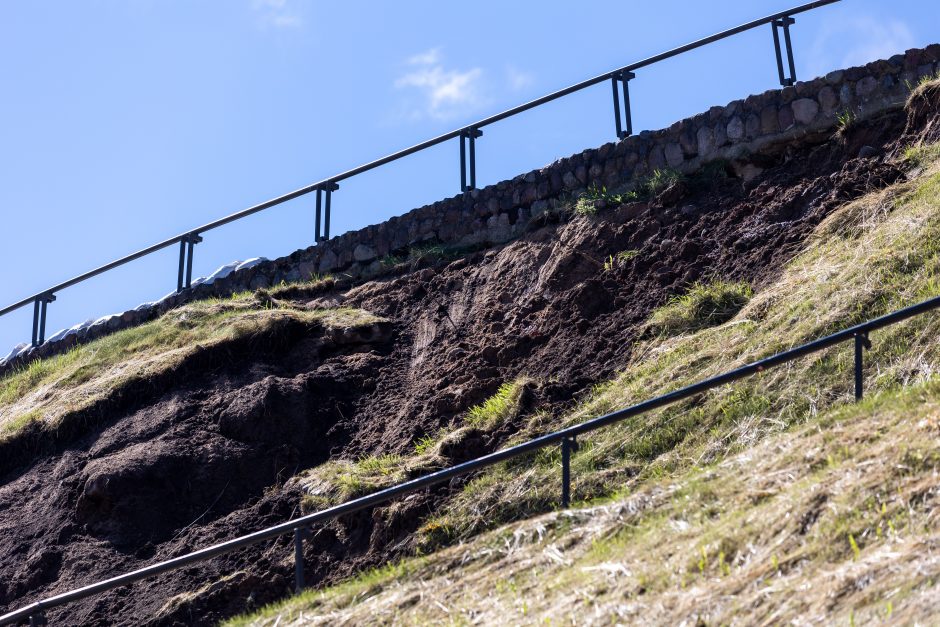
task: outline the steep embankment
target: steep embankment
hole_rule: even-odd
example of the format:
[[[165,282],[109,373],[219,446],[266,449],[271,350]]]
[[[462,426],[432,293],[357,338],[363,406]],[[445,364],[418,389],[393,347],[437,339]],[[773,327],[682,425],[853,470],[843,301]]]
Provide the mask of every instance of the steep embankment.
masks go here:
[[[758,290],[753,306],[780,281],[785,265],[844,203],[904,179],[904,163],[886,158],[904,131],[905,113],[894,111],[844,130],[840,139],[812,136],[753,155],[747,182],[718,162],[690,178],[660,172],[633,194],[596,193],[540,217],[520,239],[493,250],[462,255],[446,250],[413,250],[408,260],[388,260],[390,276],[358,286],[322,283],[196,304],[3,378],[0,399],[3,455],[0,522],[0,604],[6,609],[286,519],[307,507],[356,493],[396,476],[399,467],[420,470],[486,452],[510,440],[659,390],[676,381],[653,368],[622,392],[584,406],[582,395],[621,370],[649,362],[674,340],[648,341],[649,335],[682,327],[682,314],[647,325],[653,312],[698,281],[725,280],[739,296]],[[426,548],[471,535],[494,522],[552,507],[556,498],[546,467],[527,474],[535,489],[494,474],[322,528],[308,548],[309,582],[334,582],[363,568],[414,551],[416,538]],[[287,594],[291,567],[283,540],[96,597],[48,614],[53,621],[126,624],[208,622]],[[621,480],[652,474],[696,429],[692,419],[681,429],[662,434],[646,446],[609,444],[628,464],[597,463],[583,451],[577,462],[580,498],[611,493]],[[709,372],[705,360],[691,364],[681,352],[684,376],[695,379]],[[498,497],[499,511],[473,516],[479,496]],[[468,410],[497,394],[476,411],[477,421],[448,440]],[[810,325],[786,339],[808,337],[823,327]],[[913,120],[909,133],[926,127],[932,116]],[[437,510],[432,497],[453,497]],[[732,315],[735,307],[719,306],[718,316]],[[609,471],[587,474],[587,465]]]
[[[481,530],[557,505],[559,461],[555,450],[491,470],[471,480],[417,532],[418,544],[426,549],[461,538],[462,543],[370,572],[339,585],[308,593],[233,624],[600,624],[931,624],[940,600],[940,575],[937,473],[940,469],[940,316],[933,312],[878,331],[866,356],[866,401],[852,402],[852,346],[839,346],[651,414],[639,416],[584,438],[572,461],[575,497],[585,499],[580,507],[551,513],[480,534]],[[937,119],[940,83],[916,93],[911,112],[913,147],[898,152],[911,178],[838,208],[815,228],[804,249],[729,320],[715,325],[716,293],[731,295],[739,307],[743,292],[717,286],[674,301],[652,314],[649,324],[658,334],[636,344],[630,364],[571,410],[556,417],[532,416],[518,437],[580,421],[731,368],[857,322],[940,294],[940,149]],[[401,459],[315,469],[302,480],[313,497],[322,497],[324,476],[380,480],[376,467],[399,468],[421,463],[440,443],[431,442]]]

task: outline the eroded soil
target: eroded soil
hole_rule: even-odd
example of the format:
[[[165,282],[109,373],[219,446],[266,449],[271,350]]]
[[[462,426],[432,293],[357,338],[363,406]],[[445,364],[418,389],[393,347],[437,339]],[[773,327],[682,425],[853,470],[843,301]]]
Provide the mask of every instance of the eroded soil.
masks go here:
[[[529,407],[560,411],[590,387],[624,366],[650,312],[697,280],[716,278],[749,281],[758,290],[800,249],[811,230],[839,204],[902,178],[902,170],[883,159],[906,125],[903,111],[853,126],[844,141],[816,136],[751,157],[764,172],[745,183],[730,164],[714,167],[647,202],[600,208],[595,216],[546,215],[517,241],[452,261],[425,260],[423,267],[401,267],[394,276],[297,300],[312,306],[339,304],[365,309],[391,322],[344,338],[325,338],[321,329],[306,329],[203,359],[202,364],[113,404],[106,418],[62,437],[31,460],[8,464],[0,485],[0,611],[259,529],[299,514],[299,493],[281,486],[291,475],[331,458],[409,451],[417,438],[434,432],[520,374],[538,379]],[[53,624],[204,624],[287,595],[293,582],[289,537],[49,611]],[[318,531],[307,549],[308,584],[333,581],[406,549],[408,535],[432,506],[425,494],[396,507],[396,516],[365,514]],[[476,443],[465,455],[482,453],[500,444],[498,439]],[[172,596],[200,590],[199,594],[165,605]],[[857,158],[861,146],[874,147],[874,156]]]

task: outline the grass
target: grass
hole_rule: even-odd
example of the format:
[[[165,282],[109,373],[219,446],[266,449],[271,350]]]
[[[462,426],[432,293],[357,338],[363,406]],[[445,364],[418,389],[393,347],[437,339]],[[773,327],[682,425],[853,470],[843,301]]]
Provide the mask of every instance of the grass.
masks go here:
[[[0,378],[0,441],[13,437],[27,425],[39,421],[46,428],[54,428],[63,416],[87,407],[135,381],[143,380],[176,367],[196,352],[241,338],[262,337],[292,321],[341,328],[371,325],[381,319],[361,310],[345,308],[326,310],[307,310],[284,303],[274,306],[271,296],[282,292],[269,290],[195,302],[170,312],[153,321],[114,333],[56,356],[35,361]]]
[[[616,193],[608,191],[606,187],[594,185],[590,186],[587,190],[581,193],[574,205],[573,210],[576,214],[583,215],[595,215],[597,212],[597,207],[598,201],[602,201],[610,206],[615,206],[636,199],[636,194],[631,191]]]
[[[919,168],[934,162],[940,158],[940,143],[927,144],[913,145],[905,148],[902,154],[902,159],[904,163],[911,167]]]
[[[668,334],[676,334],[697,330],[722,323],[732,318],[752,298],[753,292],[748,283],[717,280],[707,283],[694,283],[685,294],[673,297],[665,306],[658,309],[653,313],[649,322],[650,328]]]
[[[522,396],[526,386],[530,381],[526,378],[519,378],[512,382],[501,385],[497,392],[483,403],[469,409],[464,419],[466,425],[487,431],[493,431],[517,416],[519,412]]]
[[[843,140],[855,125],[857,121],[858,117],[856,113],[850,109],[846,109],[836,114],[836,130],[835,137],[840,140]]]
[[[443,429],[435,436],[426,435],[414,443],[414,455],[383,454],[364,457],[358,460],[332,460],[304,472],[292,479],[303,491],[301,506],[306,513],[322,509],[374,492],[417,476],[449,465],[448,450],[459,447],[462,439],[475,433],[494,431],[518,417],[524,392],[530,382],[529,378],[521,377],[513,381],[502,385],[494,395],[482,403],[471,408],[451,430]]]
[[[852,403],[852,347],[838,346],[661,410],[637,416],[584,437],[572,461],[573,497],[583,508],[559,514],[559,453],[556,447],[490,469],[474,479],[423,523],[414,546],[437,548],[456,543],[381,576],[309,593],[253,616],[251,624],[291,624],[303,611],[338,622],[370,622],[389,616],[406,623],[533,622],[591,616],[602,622],[695,623],[721,624],[747,617],[759,623],[879,621],[913,622],[931,615],[937,601],[940,566],[931,549],[937,542],[935,473],[940,469],[940,341],[940,318],[929,314],[877,331],[865,359],[866,399]],[[940,293],[940,163],[926,162],[916,178],[845,205],[819,225],[804,251],[789,263],[774,282],[753,295],[746,285],[701,285],[669,304],[669,328],[686,332],[658,334],[637,345],[626,369],[560,416],[534,416],[509,443],[608,413]],[[721,323],[730,310],[717,307],[727,296],[738,315]]]
[[[618,252],[616,255],[609,255],[604,263],[604,271],[608,272],[616,268],[625,264],[639,254],[639,250],[627,250]]]
[[[881,623],[889,618],[901,624],[930,622],[937,600],[940,565],[931,548],[939,541],[932,476],[940,469],[935,435],[940,425],[940,380],[933,378],[915,386],[876,395],[861,403],[832,408],[717,464],[707,464],[633,487],[606,501],[518,522],[479,536],[462,545],[365,572],[336,586],[310,591],[226,624],[232,625],[365,624],[395,620],[396,624],[557,624],[594,616],[599,622],[631,624],[824,623]],[[930,459],[915,470],[904,463],[912,449]]]
[[[910,93],[906,105],[909,109],[914,104],[916,100],[923,98],[930,92],[937,90],[940,86],[940,72],[926,75],[921,77],[917,80],[916,84],[906,81],[906,85]]]

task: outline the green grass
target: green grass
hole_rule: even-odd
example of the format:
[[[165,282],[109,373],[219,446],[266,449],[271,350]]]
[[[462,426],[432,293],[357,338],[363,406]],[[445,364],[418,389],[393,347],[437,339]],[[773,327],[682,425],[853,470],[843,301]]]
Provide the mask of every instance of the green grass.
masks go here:
[[[877,331],[865,356],[866,400],[853,403],[851,345],[840,345],[665,408],[634,417],[580,438],[572,463],[574,501],[594,506],[590,512],[550,513],[560,504],[559,450],[555,447],[494,467],[469,482],[421,525],[414,549],[437,552],[388,573],[382,581],[356,582],[315,592],[256,616],[257,623],[271,625],[280,616],[304,610],[352,622],[383,614],[407,622],[525,622],[540,617],[563,618],[588,598],[592,614],[623,622],[692,623],[702,615],[675,613],[705,608],[715,625],[751,615],[751,622],[787,622],[811,615],[837,622],[862,616],[883,618],[888,597],[894,619],[907,623],[904,612],[940,579],[940,572],[924,548],[937,542],[933,488],[940,461],[936,435],[940,426],[940,317],[928,314]],[[686,332],[659,334],[637,344],[624,371],[596,388],[574,408],[559,415],[532,417],[508,444],[605,414],[919,301],[940,294],[940,168],[934,160],[916,178],[845,205],[820,224],[802,252],[756,294],[742,284],[700,284],[653,315],[667,328]],[[622,616],[612,612],[626,605],[639,607],[643,614]],[[623,578],[604,575],[620,564],[631,573]]]
[[[858,118],[856,113],[850,109],[845,109],[836,114],[836,132],[835,134],[838,139],[844,138],[849,131],[855,126]]]
[[[263,336],[292,321],[342,328],[370,325],[381,319],[358,309],[306,310],[284,303],[273,307],[269,292],[238,294],[231,298],[214,298],[193,303],[167,313],[157,319],[132,328],[121,330],[53,357],[37,360],[0,378],[0,439],[10,439],[28,423],[41,420],[44,427],[53,428],[64,415],[84,408],[127,385],[173,368],[198,351],[236,339]]]
[[[908,165],[914,167],[920,167],[935,162],[940,156],[940,143],[935,143],[931,144],[923,144],[910,146],[905,149],[902,154],[903,161]]]
[[[730,319],[749,301],[753,294],[751,287],[744,282],[730,282],[719,280],[707,283],[696,283],[690,287],[686,293],[674,297],[664,306],[658,309],[652,314],[649,325],[652,329],[668,334],[675,334],[693,331],[720,324]]]
[[[616,255],[609,255],[604,264],[604,270],[608,272],[616,268],[625,264],[632,259],[633,259],[641,252],[637,250],[626,250],[618,252]]]
[[[467,425],[483,430],[492,431],[514,418],[518,415],[520,403],[525,387],[529,381],[525,378],[521,378],[512,382],[501,385],[497,392],[483,403],[469,409],[464,420]]]
[[[640,193],[648,198],[656,195],[675,184],[681,182],[685,179],[684,175],[675,169],[667,168],[654,170],[652,174],[644,179],[641,184]]]

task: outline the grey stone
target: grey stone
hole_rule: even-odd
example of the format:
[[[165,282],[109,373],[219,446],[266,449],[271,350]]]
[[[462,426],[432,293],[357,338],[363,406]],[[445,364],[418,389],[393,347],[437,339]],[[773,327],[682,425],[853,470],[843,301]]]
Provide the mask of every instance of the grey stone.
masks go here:
[[[878,151],[871,146],[865,144],[860,150],[858,156],[859,158],[866,159],[872,158],[878,155]]]
[[[760,129],[760,118],[756,114],[752,113],[747,116],[745,123],[745,132],[748,137],[757,137]]]
[[[726,132],[726,125],[722,122],[720,122],[713,127],[714,143],[716,147],[720,147],[725,145],[728,141]]]
[[[825,80],[830,84],[836,84],[842,82],[844,75],[844,70],[837,70],[828,73],[825,77]]]
[[[778,113],[778,122],[780,130],[786,130],[794,126],[794,118],[791,106],[787,105],[781,107]]]
[[[541,214],[545,212],[548,208],[548,202],[545,200],[538,200],[531,205],[531,211],[532,217],[536,217]]]
[[[715,148],[715,140],[714,133],[710,127],[704,127],[699,129],[696,136],[697,138],[697,142],[698,154],[702,156],[708,156]]]
[[[871,76],[867,76],[856,83],[856,94],[861,98],[869,97],[878,87],[878,80]]]
[[[316,265],[311,261],[305,261],[298,264],[297,269],[300,275],[301,280],[308,280],[313,277],[316,273]]]
[[[838,105],[839,101],[838,97],[834,89],[829,86],[827,86],[820,90],[818,97],[822,109],[826,113],[831,113],[835,111]]]
[[[739,141],[744,137],[745,131],[744,124],[740,117],[736,116],[727,123],[727,138],[733,142]]]
[[[666,165],[666,160],[663,148],[661,145],[657,144],[651,148],[648,158],[648,166],[650,171],[664,168]]]
[[[329,273],[338,267],[339,261],[337,256],[331,249],[325,249],[321,255],[319,260],[318,269],[321,274]]]
[[[839,91],[839,101],[842,106],[847,106],[851,104],[853,100],[853,90],[849,84],[843,84]]]
[[[353,259],[358,262],[363,262],[370,261],[376,258],[376,252],[372,247],[362,244],[358,244],[353,251]]]
[[[577,189],[580,185],[579,181],[575,176],[573,172],[567,171],[563,176],[563,183],[566,189],[571,190]]]
[[[775,133],[779,130],[777,109],[775,105],[770,105],[761,109],[761,134],[764,135]]]
[[[795,119],[798,123],[805,124],[811,123],[815,118],[819,111],[819,104],[814,100],[807,98],[802,98],[794,101],[791,105]]]
[[[670,167],[677,167],[683,163],[684,159],[683,151],[678,143],[670,143],[665,146],[663,153],[665,161]],[[651,167],[654,167],[652,163],[651,161]]]

